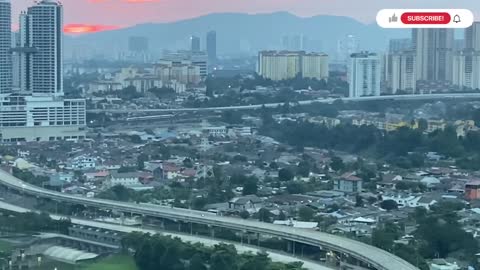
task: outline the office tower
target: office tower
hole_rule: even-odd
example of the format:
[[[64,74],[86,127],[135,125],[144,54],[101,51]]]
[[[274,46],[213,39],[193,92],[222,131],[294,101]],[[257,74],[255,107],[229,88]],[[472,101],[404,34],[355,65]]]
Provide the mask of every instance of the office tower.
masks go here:
[[[133,37],[129,37],[128,44],[129,51],[137,53],[143,53],[148,51],[149,49],[149,45],[148,38],[140,36],[131,36]]]
[[[465,30],[465,38],[464,36],[465,44],[465,49],[468,50],[480,51],[480,22],[474,22],[472,26],[466,29]]]
[[[260,76],[276,81],[293,78],[299,75],[305,78],[328,79],[329,69],[328,64],[329,60],[328,55],[319,53],[306,53],[303,51],[260,51],[258,58],[258,72]]]
[[[416,74],[417,80],[430,81],[451,81],[452,77],[453,54],[454,38],[454,33],[453,29],[412,29],[412,44],[413,48],[416,52],[416,59],[417,65]]]
[[[404,51],[391,55],[391,63],[389,79],[389,87],[392,94],[396,94],[400,91],[410,94],[414,94],[416,90],[416,55],[415,51]]]
[[[194,52],[199,52],[200,50],[200,38],[195,36],[191,36],[190,41],[191,39],[191,51]]]
[[[25,18],[26,20],[26,35],[28,47],[34,47],[35,53],[29,55],[29,62],[28,67],[30,72],[29,77],[31,88],[34,94],[48,94],[63,95],[63,80],[62,76],[63,70],[63,7],[59,2],[51,0],[41,0],[33,6],[29,8]]]
[[[206,45],[208,57],[209,62],[212,64],[216,62],[217,58],[217,35],[216,31],[211,31],[207,33],[206,40]]]
[[[401,52],[406,50],[410,50],[412,46],[412,42],[411,39],[407,38],[404,38],[400,39],[391,39],[389,42],[389,53],[396,53]]]
[[[12,67],[11,52],[10,52],[12,43],[11,24],[11,5],[10,0],[0,0],[0,94],[6,94],[12,92]]]
[[[349,92],[349,97],[376,96],[380,96],[380,79],[381,73],[380,60],[378,55],[374,53],[364,52],[359,53],[355,53],[350,56],[350,62],[348,74],[350,87]]]

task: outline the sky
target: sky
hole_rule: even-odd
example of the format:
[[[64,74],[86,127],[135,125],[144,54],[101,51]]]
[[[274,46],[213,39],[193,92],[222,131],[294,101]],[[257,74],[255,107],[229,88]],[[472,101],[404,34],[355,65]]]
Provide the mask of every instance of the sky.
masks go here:
[[[477,18],[480,18],[480,0],[62,0],[65,10],[65,33],[79,33],[94,32],[121,28],[143,23],[156,22],[171,22],[200,16],[212,13],[231,12],[247,13],[251,14],[258,13],[268,13],[280,11],[287,11],[298,16],[306,17],[326,14],[330,15],[349,16],[366,23],[374,22],[376,13],[383,8],[464,8],[472,10]],[[11,0],[13,5],[14,29],[17,24],[16,19],[21,11],[33,4],[34,0]]]

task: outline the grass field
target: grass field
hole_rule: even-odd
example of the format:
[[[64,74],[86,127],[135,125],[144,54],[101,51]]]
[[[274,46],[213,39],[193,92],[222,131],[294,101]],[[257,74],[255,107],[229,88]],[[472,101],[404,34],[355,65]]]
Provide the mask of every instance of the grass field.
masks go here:
[[[124,255],[113,255],[115,256],[108,257],[98,262],[81,268],[83,270],[138,270],[134,261],[131,257]]]
[[[13,247],[11,243],[1,240],[0,241],[0,252],[7,252],[11,251]]]

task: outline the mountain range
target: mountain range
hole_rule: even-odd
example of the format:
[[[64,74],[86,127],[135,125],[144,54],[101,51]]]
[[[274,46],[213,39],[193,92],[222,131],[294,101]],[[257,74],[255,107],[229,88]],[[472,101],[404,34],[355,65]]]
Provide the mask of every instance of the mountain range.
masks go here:
[[[213,30],[217,31],[218,55],[230,55],[242,53],[254,55],[258,50],[273,49],[280,49],[283,35],[303,35],[316,44],[316,50],[321,50],[330,54],[335,52],[338,41],[349,35],[354,35],[359,42],[360,50],[381,51],[386,50],[389,38],[403,38],[409,36],[409,31],[397,29],[382,29],[376,23],[365,24],[349,17],[322,15],[311,17],[299,17],[286,12],[279,12],[266,14],[217,13],[186,20],[168,23],[148,23],[120,29],[76,36],[66,36],[65,45],[67,57],[73,54],[113,55],[127,50],[129,36],[144,36],[149,38],[149,46],[152,53],[159,54],[164,50],[188,49],[190,36],[194,35],[202,38],[202,48],[205,48],[205,38],[206,32]]]

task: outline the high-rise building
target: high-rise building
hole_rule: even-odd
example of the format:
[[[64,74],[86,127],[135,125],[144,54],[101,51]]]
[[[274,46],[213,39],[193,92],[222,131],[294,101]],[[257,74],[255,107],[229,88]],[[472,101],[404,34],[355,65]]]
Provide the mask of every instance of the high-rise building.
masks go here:
[[[416,52],[416,59],[417,65],[416,74],[417,80],[430,81],[451,81],[452,77],[453,55],[454,37],[454,33],[453,29],[447,29],[430,28],[426,29],[412,29],[412,44],[413,48]]]
[[[84,99],[69,99],[63,98],[62,78],[63,62],[62,40],[63,30],[62,5],[52,0],[41,0],[20,15],[20,31],[14,35],[13,44],[10,40],[12,36],[8,25],[9,47],[14,46],[13,52],[15,61],[14,72],[16,80],[15,84],[21,91],[7,95],[0,95],[0,142],[37,141],[48,141],[70,139],[81,139],[85,137],[86,121],[86,103]],[[7,3],[3,0],[0,0],[0,4]],[[0,46],[4,45],[2,39]],[[0,20],[4,20],[2,15]]]
[[[464,36],[465,44],[465,49],[468,50],[480,51],[480,22],[474,22],[473,25],[466,29],[465,30],[465,38]]]
[[[409,94],[415,94],[416,88],[416,53],[413,51],[405,51],[391,55],[391,68],[389,78],[389,87],[392,94],[397,94],[400,90]]]
[[[406,50],[410,50],[412,46],[412,42],[411,39],[407,38],[403,38],[399,39],[391,39],[389,42],[389,53],[396,53],[401,52]]]
[[[0,94],[6,94],[12,92],[12,67],[11,52],[10,52],[12,43],[11,24],[11,5],[10,0],[0,0]]]
[[[52,0],[40,0],[33,6],[29,8],[26,17],[26,34],[28,47],[34,47],[35,53],[29,55],[28,64],[31,88],[34,94],[48,94],[63,95],[63,80],[62,76],[63,70],[63,7],[59,2]]]
[[[303,78],[314,78],[319,80],[324,79],[328,79],[329,75],[329,55],[322,53],[306,53],[301,56],[301,73]]]
[[[199,52],[201,49],[200,42],[200,38],[196,36],[191,36],[190,41],[191,39],[191,51],[194,52]]]
[[[258,74],[266,78],[276,81],[293,78],[299,75],[305,78],[327,79],[329,71],[328,64],[329,60],[328,55],[319,53],[307,53],[303,51],[263,51],[259,53],[258,64]]]
[[[462,89],[480,89],[480,22],[474,22],[472,26],[466,29],[464,33],[464,49],[457,52],[453,58],[453,74],[452,83]]]
[[[348,73],[349,82],[350,86],[349,93],[349,97],[376,96],[380,96],[380,83],[381,69],[380,60],[378,55],[374,53],[364,52],[359,53],[355,53],[350,56],[350,63]]]
[[[217,59],[217,35],[216,31],[211,31],[207,33],[206,40],[206,44],[208,59],[211,64],[215,63]]]
[[[295,51],[306,50],[307,48],[308,39],[307,36],[303,35],[287,35],[282,37],[282,49],[290,51]]]
[[[453,60],[453,76],[452,83],[457,86],[461,89],[480,89],[480,51],[467,50],[463,50],[456,53]]]
[[[139,53],[144,53],[148,51],[149,49],[149,45],[148,38],[140,36],[130,36],[128,42],[128,47],[130,52]]]

